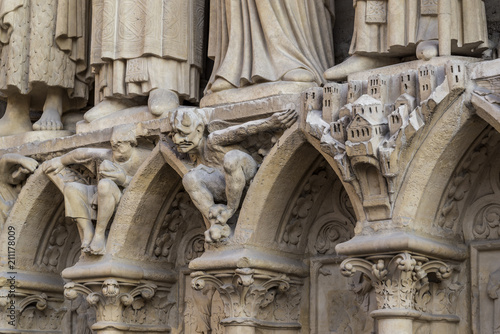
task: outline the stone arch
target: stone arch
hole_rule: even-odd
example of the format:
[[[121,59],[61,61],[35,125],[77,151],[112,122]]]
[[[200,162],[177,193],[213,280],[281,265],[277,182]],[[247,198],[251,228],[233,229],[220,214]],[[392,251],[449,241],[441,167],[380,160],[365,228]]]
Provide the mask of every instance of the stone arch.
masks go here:
[[[465,312],[464,308],[456,310],[458,316],[465,318],[469,316],[471,312],[476,315],[472,320],[470,326],[477,332],[492,332],[494,319],[498,313],[498,308],[495,308],[495,300],[489,293],[490,283],[494,283],[499,269],[498,259],[500,252],[500,133],[488,125],[464,150],[450,177],[442,194],[435,220],[435,229],[439,228],[450,236],[458,244],[465,245],[467,249],[468,260],[461,263],[456,271],[458,278],[454,281],[455,287],[454,304],[467,305],[471,309]]]
[[[124,193],[118,206],[108,234],[106,252],[103,256],[85,256],[74,266],[65,270],[62,276],[76,283],[91,280],[97,286],[102,283],[103,277],[114,277],[120,285],[140,284],[144,282],[153,282],[158,288],[151,302],[143,305],[144,310],[155,306],[162,306],[157,311],[162,315],[146,321],[152,321],[159,326],[175,328],[183,326],[182,319],[186,291],[191,289],[189,284],[190,278],[186,261],[200,256],[203,251],[203,242],[200,249],[200,241],[206,228],[203,219],[182,187],[182,175],[188,171],[178,158],[168,139],[159,143],[140,167],[129,186]],[[129,305],[123,312],[125,322],[133,323],[137,320],[132,309]]]
[[[0,293],[4,293],[8,287],[4,285],[2,279],[5,274],[9,278],[14,277],[16,282],[15,297],[18,308],[16,329],[23,332],[44,329],[46,333],[62,333],[65,321],[67,310],[63,295],[64,282],[61,276],[63,269],[72,266],[78,259],[80,255],[80,238],[75,224],[65,218],[63,197],[59,190],[47,177],[39,167],[28,179],[21,191],[0,234],[1,240],[8,240],[9,231],[15,232],[14,254],[10,248],[8,242],[0,242],[1,258]],[[12,325],[5,329],[3,321],[0,325],[0,331],[12,330]],[[16,262],[9,262],[11,259]]]
[[[109,234],[107,244],[107,251],[108,255],[138,260],[147,258],[148,244],[151,240],[150,232],[154,233],[154,227],[161,210],[169,207],[175,196],[182,187],[181,178],[187,170],[176,156],[173,150],[168,143],[161,141],[138,171],[123,196],[117,209]],[[133,244],[134,252],[130,249]]]
[[[33,270],[38,272],[59,273],[66,267],[68,255],[74,244],[79,242],[79,236],[75,225],[65,220],[64,215],[64,209],[63,196],[57,188],[46,176],[40,167],[28,179],[21,191],[16,202],[13,207],[2,231],[0,238],[7,240],[9,226],[16,232],[16,267],[20,270]],[[2,258],[6,258],[8,253],[7,244],[2,242],[1,250]]]
[[[307,183],[306,178],[313,176],[315,170],[323,160],[323,167],[331,170],[331,177],[338,181],[339,189],[343,186],[332,166],[336,164],[327,156],[323,157],[318,150],[308,143],[300,131],[295,127],[281,137],[279,142],[271,151],[262,165],[249,188],[240,213],[234,236],[240,240],[245,240],[246,243],[256,245],[277,245],[276,239],[282,237],[285,228],[283,224],[284,216],[290,215],[293,199],[289,194],[294,194]],[[307,242],[306,238],[300,242],[300,247],[292,252],[304,254]]]
[[[393,219],[399,226],[410,226],[416,231],[424,235],[441,236],[447,238],[451,236],[434,226],[442,196],[456,167],[459,163],[464,153],[464,147],[469,147],[485,128],[487,124],[476,116],[464,104],[465,97],[462,95],[454,101],[447,110],[436,109],[429,125],[425,127],[418,137],[413,139],[405,149],[405,153],[401,154],[400,161],[401,166],[399,186],[396,192],[393,214]]]
[[[495,210],[491,211],[495,203],[500,203],[496,198],[500,193],[499,175],[494,174],[499,172],[500,133],[488,126],[470,146],[455,169],[442,196],[439,211],[436,215],[436,224],[450,233],[457,235],[463,243],[478,239],[488,238],[486,231],[481,231],[482,227],[474,226],[480,215],[488,221],[488,214],[494,214]]]

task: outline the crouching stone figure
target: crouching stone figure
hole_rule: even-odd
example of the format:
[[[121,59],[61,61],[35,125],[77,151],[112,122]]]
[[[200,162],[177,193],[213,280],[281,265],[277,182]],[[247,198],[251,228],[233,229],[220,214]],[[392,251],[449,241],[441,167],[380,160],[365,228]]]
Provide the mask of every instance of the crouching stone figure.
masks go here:
[[[62,191],[64,195],[66,216],[72,218],[77,224],[82,244],[81,247],[83,252],[99,255],[104,254],[105,246],[105,235],[106,229],[120,201],[123,191],[129,184],[134,174],[150,152],[149,150],[137,148],[137,141],[134,129],[128,126],[114,128],[111,138],[111,149],[93,148],[79,148],[59,157],[46,161],[42,166],[43,170]],[[75,179],[74,174],[65,167],[69,165],[93,165],[98,166],[97,175],[97,184],[85,184],[80,180],[76,182],[67,182],[68,178]],[[95,231],[92,221],[96,219],[96,226]],[[68,177],[71,173],[74,176]]]
[[[296,121],[296,112],[290,109],[284,112],[274,114],[270,117],[262,120],[251,121],[241,124],[229,126],[206,134],[206,127],[210,128],[200,110],[195,111],[191,109],[179,109],[171,115],[172,138],[179,152],[188,154],[195,167],[183,176],[183,186],[190,196],[193,202],[211,226],[205,233],[205,240],[210,243],[229,236],[230,228],[226,223],[235,213],[239,207],[242,196],[246,186],[254,177],[258,168],[258,163],[250,147],[244,143],[251,137],[266,138],[265,134],[274,134],[291,126]],[[270,137],[267,137],[270,144],[272,145]]]

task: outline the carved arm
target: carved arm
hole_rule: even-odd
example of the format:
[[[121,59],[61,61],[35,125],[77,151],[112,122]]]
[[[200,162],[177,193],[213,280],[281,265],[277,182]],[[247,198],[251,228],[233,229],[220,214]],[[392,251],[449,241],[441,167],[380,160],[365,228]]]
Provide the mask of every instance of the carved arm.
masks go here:
[[[78,148],[68,153],[56,158],[47,161],[42,164],[42,167],[45,173],[49,173],[53,172],[56,174],[62,170],[65,166],[73,164],[86,164],[94,160],[99,160],[112,159],[112,151],[108,149],[90,148]]]
[[[292,109],[286,110],[288,111],[273,114],[271,117],[261,120],[251,121],[238,125],[232,126],[225,129],[215,131],[210,134],[208,138],[209,143],[212,145],[226,146],[238,143],[246,139],[250,136],[263,132],[270,131],[272,132],[290,127],[296,121],[297,115],[296,111]]]

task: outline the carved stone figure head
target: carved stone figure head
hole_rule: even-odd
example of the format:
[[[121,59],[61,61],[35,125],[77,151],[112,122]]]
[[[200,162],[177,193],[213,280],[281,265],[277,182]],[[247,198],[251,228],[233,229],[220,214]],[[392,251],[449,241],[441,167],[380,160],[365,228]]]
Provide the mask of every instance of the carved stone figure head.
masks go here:
[[[133,147],[137,145],[136,135],[134,126],[127,125],[125,126],[119,126],[114,128],[110,141],[113,153],[113,157],[115,161],[122,162],[127,161],[131,156],[133,151]]]
[[[172,115],[170,121],[172,127],[173,137],[172,137],[178,151],[182,153],[187,153],[197,148],[204,134],[205,124],[202,117],[196,112],[192,110],[187,110],[177,109]]]
[[[106,279],[103,283],[102,288],[102,292],[104,296],[109,297],[113,297],[118,295],[120,291],[120,288],[118,282],[114,279]]]

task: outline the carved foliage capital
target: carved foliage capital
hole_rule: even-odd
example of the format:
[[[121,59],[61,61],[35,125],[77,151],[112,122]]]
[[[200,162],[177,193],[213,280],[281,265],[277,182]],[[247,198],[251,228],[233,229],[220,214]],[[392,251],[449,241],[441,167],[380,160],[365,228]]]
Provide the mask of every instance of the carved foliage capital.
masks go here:
[[[269,306],[275,299],[277,294],[288,291],[290,287],[290,279],[285,274],[273,276],[258,274],[251,268],[241,268],[236,270],[231,274],[218,274],[214,275],[201,272],[195,272],[190,275],[193,277],[192,284],[193,289],[198,290],[204,289],[207,284],[212,285],[219,293],[224,304],[226,322],[237,321],[255,321],[260,309]]]
[[[434,260],[404,252],[393,256],[392,255],[371,257],[367,259],[355,258],[349,258],[342,262],[340,267],[342,275],[349,277],[353,276],[356,272],[360,272],[370,279],[375,290],[376,294],[378,309],[407,309],[425,311],[426,305],[430,300],[428,274],[432,272],[439,281],[448,278],[451,274],[451,268],[442,261]]]
[[[121,321],[121,317],[123,313],[124,308],[130,305],[139,297],[145,300],[149,300],[153,298],[156,292],[157,286],[150,283],[141,284],[127,292],[122,292],[120,285],[116,279],[107,279],[103,282],[100,291],[94,291],[88,287],[82,284],[72,282],[66,283],[64,293],[65,297],[71,300],[76,299],[79,294],[85,296],[88,303],[97,309],[97,321],[109,321],[116,322]]]

